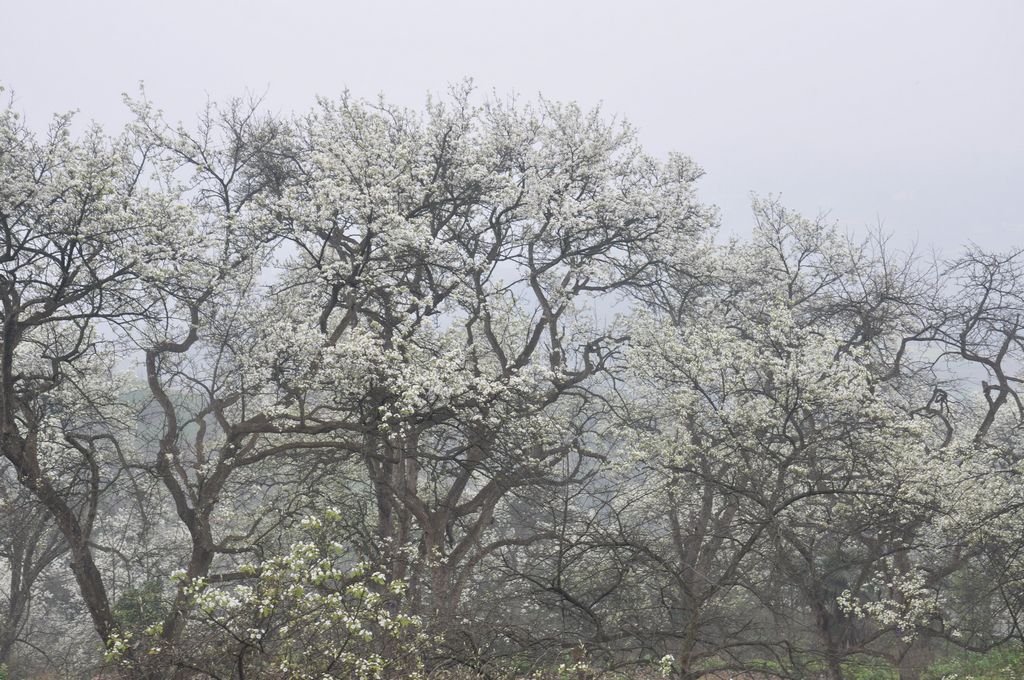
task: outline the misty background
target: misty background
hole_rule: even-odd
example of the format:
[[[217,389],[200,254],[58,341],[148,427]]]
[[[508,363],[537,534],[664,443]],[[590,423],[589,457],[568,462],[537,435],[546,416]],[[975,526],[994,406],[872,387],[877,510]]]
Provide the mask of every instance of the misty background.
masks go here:
[[[576,101],[630,120],[651,153],[684,152],[706,169],[699,197],[720,207],[725,233],[744,233],[750,226],[749,192],[778,194],[786,205],[812,216],[821,213],[857,232],[880,225],[893,233],[896,245],[951,250],[970,240],[990,249],[1024,244],[1021,188],[1024,184],[1024,3],[1010,0],[971,2],[652,2],[568,1],[300,2],[249,1],[95,2],[7,0],[3,8],[4,37],[0,42],[0,81],[15,93],[15,106],[40,130],[52,112],[79,109],[79,125],[93,119],[111,130],[129,119],[120,94],[136,92],[139,80],[169,118],[190,121],[203,103],[249,92],[266,93],[267,109],[283,113],[307,110],[316,95],[334,96],[347,88],[360,97],[384,96],[406,106],[421,108],[428,91],[440,92],[468,76],[483,90]]]

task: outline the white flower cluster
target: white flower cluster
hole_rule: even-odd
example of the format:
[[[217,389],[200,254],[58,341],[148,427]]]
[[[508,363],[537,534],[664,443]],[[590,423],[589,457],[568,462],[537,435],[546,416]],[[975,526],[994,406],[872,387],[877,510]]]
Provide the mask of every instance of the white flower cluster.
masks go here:
[[[402,581],[389,581],[384,573],[365,563],[350,565],[348,551],[328,536],[341,518],[338,510],[330,510],[322,516],[305,518],[301,527],[309,538],[293,543],[286,554],[254,565],[242,565],[241,572],[251,575],[251,581],[238,585],[215,585],[200,577],[186,581],[184,571],[173,574],[194,607],[192,616],[208,636],[228,635],[232,641],[263,650],[253,664],[302,679],[345,678],[376,680],[400,666],[412,679],[419,673],[418,649],[423,642],[419,618],[402,612],[401,603],[407,585]]]

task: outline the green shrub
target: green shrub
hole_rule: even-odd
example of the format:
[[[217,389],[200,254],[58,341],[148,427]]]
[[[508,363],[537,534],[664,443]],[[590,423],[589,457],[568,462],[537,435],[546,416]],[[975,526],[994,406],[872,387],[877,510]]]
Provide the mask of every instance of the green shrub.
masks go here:
[[[969,653],[945,658],[933,664],[922,675],[922,680],[1024,680],[1024,652],[1018,649],[1003,649],[981,654]]]

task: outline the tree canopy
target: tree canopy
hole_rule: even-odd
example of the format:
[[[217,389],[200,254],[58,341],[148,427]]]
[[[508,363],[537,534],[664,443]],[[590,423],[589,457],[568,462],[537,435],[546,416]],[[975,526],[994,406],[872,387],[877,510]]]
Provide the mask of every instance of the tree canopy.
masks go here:
[[[765,677],[851,679],[875,667],[918,679],[936,659],[960,653],[1021,652],[1024,581],[1024,401],[1024,254],[967,249],[947,259],[897,251],[881,233],[855,235],[794,213],[772,198],[753,200],[750,238],[721,239],[716,211],[697,198],[701,169],[681,154],[659,160],[644,152],[629,125],[571,104],[484,97],[458,86],[418,111],[347,96],[321,100],[304,115],[271,115],[247,98],[207,106],[191,125],[169,123],[144,94],[125,100],[135,119],[115,135],[94,127],[75,133],[70,116],[56,116],[45,134],[34,134],[10,104],[0,112],[0,572],[0,659],[15,677],[127,678],[706,677],[749,671]]]

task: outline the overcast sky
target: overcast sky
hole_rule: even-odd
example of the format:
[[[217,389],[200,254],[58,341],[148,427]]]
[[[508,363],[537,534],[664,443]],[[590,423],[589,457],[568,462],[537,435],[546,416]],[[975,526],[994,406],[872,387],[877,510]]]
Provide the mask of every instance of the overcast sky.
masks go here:
[[[650,152],[682,151],[703,165],[702,198],[721,207],[725,228],[742,234],[750,225],[749,192],[780,194],[785,204],[811,215],[824,211],[849,229],[862,230],[881,223],[903,245],[937,246],[947,252],[969,239],[991,248],[1024,243],[1024,0],[905,1],[727,1],[685,2],[510,0],[504,2],[436,0],[408,2],[167,0],[101,1],[3,0],[0,81],[16,92],[16,106],[38,127],[51,112],[78,108],[82,117],[115,127],[128,118],[119,96],[144,81],[150,97],[173,118],[190,118],[208,97],[220,99],[249,90],[267,91],[270,108],[282,112],[306,110],[316,94],[331,96],[346,88],[366,98],[381,93],[400,104],[420,106],[427,91],[443,91],[448,84],[472,76],[482,89],[596,104],[633,122]]]

